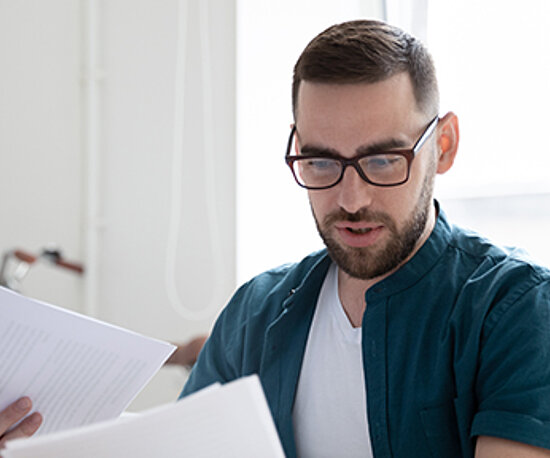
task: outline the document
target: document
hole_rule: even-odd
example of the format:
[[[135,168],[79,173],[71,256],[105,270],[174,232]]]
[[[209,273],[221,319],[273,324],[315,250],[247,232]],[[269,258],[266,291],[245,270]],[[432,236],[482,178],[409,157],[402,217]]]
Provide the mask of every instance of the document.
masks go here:
[[[213,385],[174,403],[131,416],[39,437],[9,441],[3,453],[4,458],[101,458],[105,457],[160,458],[222,458],[226,457],[245,458],[284,458],[284,453],[263,392],[258,377],[254,374],[223,385]]]
[[[120,415],[133,399],[160,368],[176,347],[169,343],[149,338],[127,330],[54,306],[21,295],[0,287],[0,410],[22,396],[29,396],[33,402],[33,410],[42,413],[44,420],[36,435],[43,434],[114,418]]]

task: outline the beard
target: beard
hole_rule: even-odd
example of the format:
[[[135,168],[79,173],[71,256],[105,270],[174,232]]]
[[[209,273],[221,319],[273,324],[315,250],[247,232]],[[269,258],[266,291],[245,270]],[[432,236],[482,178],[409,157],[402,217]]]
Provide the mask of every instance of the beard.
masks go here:
[[[410,217],[406,220],[401,229],[398,228],[396,223],[388,214],[363,208],[355,213],[349,213],[341,208],[329,214],[320,223],[313,211],[318,232],[326,246],[329,254],[338,267],[352,277],[365,280],[375,278],[385,274],[395,269],[408,258],[415,248],[426,227],[433,196],[435,170],[430,170],[425,177],[422,187],[421,193]],[[334,222],[381,222],[389,232],[389,241],[382,247],[351,247],[340,244],[331,234]]]

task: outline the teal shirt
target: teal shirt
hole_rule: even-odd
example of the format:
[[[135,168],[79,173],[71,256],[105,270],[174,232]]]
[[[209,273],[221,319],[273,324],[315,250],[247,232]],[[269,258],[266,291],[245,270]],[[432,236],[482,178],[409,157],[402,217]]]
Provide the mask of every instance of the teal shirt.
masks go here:
[[[433,232],[413,258],[393,274],[366,291],[366,308],[362,324],[362,339],[369,431],[375,457],[474,457],[475,436],[487,435],[510,439],[550,449],[550,272],[491,244],[487,240],[449,224],[444,214],[440,212]],[[292,422],[292,411],[299,373],[309,330],[320,289],[331,261],[326,252],[321,250],[300,262],[263,273],[241,287],[221,314],[182,392],[183,397],[214,382],[226,382],[255,372],[259,375],[286,454],[290,457],[296,456]]]

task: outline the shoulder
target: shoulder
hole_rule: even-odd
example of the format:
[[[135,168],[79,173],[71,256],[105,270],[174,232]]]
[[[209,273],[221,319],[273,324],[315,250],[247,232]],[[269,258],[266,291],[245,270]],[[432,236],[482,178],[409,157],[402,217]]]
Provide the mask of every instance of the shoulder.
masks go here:
[[[459,299],[462,304],[467,303],[473,312],[482,313],[486,332],[492,329],[507,314],[521,320],[532,319],[536,320],[548,315],[550,308],[550,270],[532,261],[526,253],[519,249],[500,246],[474,232],[454,226],[446,255],[448,274],[455,276],[458,288]]]

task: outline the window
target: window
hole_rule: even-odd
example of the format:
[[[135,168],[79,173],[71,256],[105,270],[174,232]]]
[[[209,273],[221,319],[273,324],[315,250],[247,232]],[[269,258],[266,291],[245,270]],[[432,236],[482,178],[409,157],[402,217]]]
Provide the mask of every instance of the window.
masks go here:
[[[458,2],[451,0],[431,0],[428,7],[427,42],[436,62],[441,88],[443,110],[452,109],[459,116],[461,131],[461,148],[453,172],[441,184],[441,189],[452,196],[477,195],[502,195],[550,192],[550,143],[544,138],[550,121],[548,110],[550,103],[550,2],[543,0],[526,0],[522,2],[503,2],[499,0],[465,0]]]
[[[461,0],[386,0],[389,21],[424,39],[435,60],[441,92],[441,114],[452,109],[459,117],[461,138],[458,156],[452,169],[444,176],[437,178],[436,193],[452,221],[474,229],[501,244],[524,247],[535,260],[550,266],[550,247],[546,235],[550,230],[550,144],[543,138],[550,120],[547,108],[550,104],[550,2],[543,0],[526,0],[522,2],[504,2],[497,0]]]

